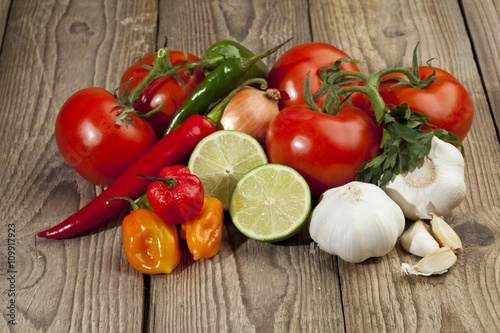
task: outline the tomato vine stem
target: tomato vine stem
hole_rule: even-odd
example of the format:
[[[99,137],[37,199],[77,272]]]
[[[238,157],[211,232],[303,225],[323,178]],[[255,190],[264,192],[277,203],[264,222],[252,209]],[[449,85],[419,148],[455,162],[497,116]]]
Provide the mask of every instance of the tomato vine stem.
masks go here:
[[[162,65],[164,57],[168,56],[169,48],[165,47],[158,50],[155,56],[152,61],[153,65],[149,72],[144,78],[130,93],[127,98],[126,102],[126,106],[132,106],[134,102],[146,87],[154,80]]]
[[[158,107],[146,114],[136,111],[133,107],[134,102],[150,83],[159,77],[171,74],[177,78],[180,82],[180,80],[175,72],[175,70],[183,66],[187,62],[183,62],[172,67],[169,58],[169,47],[163,47],[157,51],[152,60],[153,66],[147,66],[148,73],[130,93],[128,93],[128,82],[123,99],[114,106],[122,107],[117,118],[115,123],[118,125],[122,125],[124,120],[127,126],[134,122],[129,114],[131,113],[141,118],[146,118],[158,112],[163,105],[163,101]]]

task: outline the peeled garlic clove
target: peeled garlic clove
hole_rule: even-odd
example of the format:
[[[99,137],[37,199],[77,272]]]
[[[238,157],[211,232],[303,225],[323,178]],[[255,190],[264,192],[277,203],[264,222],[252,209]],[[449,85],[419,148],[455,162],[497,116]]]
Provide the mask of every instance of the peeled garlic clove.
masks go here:
[[[400,238],[400,242],[403,248],[410,253],[421,257],[425,257],[426,255],[435,251],[439,249],[439,243],[434,239],[429,230],[429,226],[421,220],[415,222],[402,234]]]
[[[403,271],[407,274],[428,276],[438,274],[442,274],[447,272],[450,267],[456,263],[457,258],[454,252],[448,247],[443,247],[427,255],[419,261],[416,265],[412,266],[404,262],[401,267]]]
[[[462,249],[462,243],[459,237],[449,224],[445,222],[442,218],[434,214],[430,214],[432,215],[431,225],[433,234],[441,246],[446,246],[456,252]]]

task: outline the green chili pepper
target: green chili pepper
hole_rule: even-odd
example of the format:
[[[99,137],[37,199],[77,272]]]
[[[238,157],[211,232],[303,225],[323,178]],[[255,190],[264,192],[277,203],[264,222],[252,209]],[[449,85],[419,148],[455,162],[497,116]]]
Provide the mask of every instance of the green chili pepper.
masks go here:
[[[218,101],[240,84],[250,78],[267,76],[267,69],[265,73],[261,70],[249,71],[251,67],[259,62],[263,58],[275,52],[292,39],[288,39],[287,41],[259,55],[249,57],[229,58],[223,61],[205,77],[205,78],[191,93],[183,104],[179,107],[165,132],[167,134],[177,127],[186,119],[190,116],[196,114],[204,114],[212,103]],[[224,57],[219,52],[216,57]]]
[[[255,56],[255,55],[252,51],[240,44],[234,41],[228,40],[224,40],[215,43],[208,48],[204,55],[203,60],[208,61],[212,59],[216,59],[221,56],[225,59],[234,58],[251,58]],[[258,77],[267,78],[269,70],[263,61],[259,60],[248,70],[246,79]],[[215,62],[212,66],[208,65],[203,68],[206,76],[217,67]]]

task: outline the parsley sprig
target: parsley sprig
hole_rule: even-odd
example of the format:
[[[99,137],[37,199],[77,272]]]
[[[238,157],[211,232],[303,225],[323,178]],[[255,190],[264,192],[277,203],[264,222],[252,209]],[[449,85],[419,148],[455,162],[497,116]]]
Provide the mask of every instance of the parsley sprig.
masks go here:
[[[382,186],[386,185],[394,176],[406,171],[416,164],[418,160],[427,156],[431,150],[432,138],[435,136],[444,141],[456,144],[461,147],[463,154],[463,147],[459,142],[457,137],[448,131],[441,129],[435,129],[427,122],[430,118],[423,114],[410,110],[409,106],[405,103],[398,106],[390,106],[393,111],[384,113],[382,130],[383,132],[381,143],[382,153],[373,159],[365,163],[357,170],[358,174],[356,180],[364,182],[370,182]]]

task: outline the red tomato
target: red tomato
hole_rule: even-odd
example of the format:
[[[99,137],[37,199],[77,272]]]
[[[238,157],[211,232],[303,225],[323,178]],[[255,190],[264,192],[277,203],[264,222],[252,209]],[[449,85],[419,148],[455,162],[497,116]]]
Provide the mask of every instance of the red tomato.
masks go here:
[[[408,103],[411,110],[425,114],[430,117],[429,124],[433,124],[438,128],[444,129],[458,136],[459,140],[463,141],[467,134],[471,126],[473,118],[473,105],[472,100],[468,92],[460,82],[449,73],[439,68],[434,68],[436,72],[436,80],[431,85],[424,89],[411,88],[400,85],[392,87],[397,81],[387,81],[382,83],[379,88],[379,91],[386,104],[392,104],[396,105]],[[420,78],[423,79],[432,74],[432,68],[425,66],[419,67]],[[385,77],[383,80],[398,76],[405,77],[401,74],[392,74]]]
[[[309,80],[311,90],[313,95],[318,92],[321,85],[321,81],[319,74],[321,67],[333,65],[335,61],[341,58],[350,58],[346,53],[327,43],[311,42],[292,47],[281,56],[271,69],[268,78],[268,82],[269,88],[275,88],[280,90],[281,98],[279,101],[279,108],[282,109],[288,106],[306,104],[303,95],[303,91],[304,83],[307,73],[310,72]],[[359,72],[357,65],[353,63],[342,62],[341,66],[341,70]],[[322,104],[324,97],[317,101]]]
[[[357,175],[356,171],[362,164],[378,155],[381,136],[381,131],[364,111],[350,105],[346,103],[335,116],[311,110],[305,105],[293,106],[286,108],[273,118],[268,129],[266,139],[266,147],[270,162],[287,165],[295,169],[305,178],[309,185],[313,196],[318,196],[328,189],[340,186],[354,180]]]
[[[134,123],[127,126],[115,124],[119,108],[113,106],[119,102],[111,93],[101,88],[92,87],[83,89],[72,95],[63,105],[58,115],[55,126],[55,137],[58,149],[71,166],[85,179],[94,185],[103,186],[108,186],[124,171],[134,162],[151,148],[157,141],[156,135],[151,125],[131,113]]]
[[[160,111],[147,119],[154,128],[159,138],[163,136],[164,132],[174,115],[176,111],[184,102],[193,90],[205,77],[202,68],[194,69],[193,75],[184,75],[185,65],[176,71],[184,86],[176,80],[176,78],[170,75],[159,78],[150,83],[133,104],[134,109],[145,114],[150,111],[161,105],[163,100],[163,105]],[[119,96],[121,98],[125,91],[127,81],[131,78],[129,91],[133,90],[149,72],[147,69],[141,66],[140,61],[135,61],[124,73],[121,79],[120,85]],[[169,55],[170,61],[173,66],[186,60],[182,51],[169,51]],[[154,53],[141,58],[142,63],[151,67]],[[193,63],[202,59],[188,53],[188,61]]]

